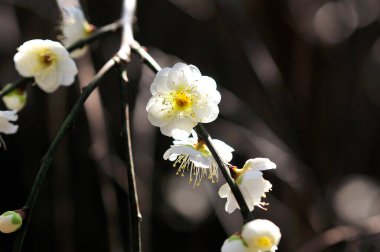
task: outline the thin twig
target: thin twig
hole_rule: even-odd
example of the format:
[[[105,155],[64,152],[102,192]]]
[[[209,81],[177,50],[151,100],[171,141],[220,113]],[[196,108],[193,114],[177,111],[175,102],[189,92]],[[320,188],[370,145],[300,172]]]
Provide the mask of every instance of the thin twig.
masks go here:
[[[244,221],[244,223],[248,222],[254,219],[252,214],[249,209],[240,190],[229,174],[228,171],[229,168],[226,165],[222,160],[220,156],[215,149],[215,148],[212,143],[212,140],[209,134],[204,126],[200,123],[198,125],[194,127],[194,129],[199,136],[204,140],[208,148],[213,156],[221,171],[223,176],[227,182],[230,187],[235,198],[240,208]]]
[[[252,214],[249,209],[240,190],[228,173],[228,168],[225,163],[221,159],[219,154],[216,152],[214,147],[210,140],[212,139],[209,134],[203,125],[200,122],[194,129],[200,137],[204,140],[206,144],[213,156],[218,165],[218,166],[221,171],[223,176],[227,182],[230,187],[235,198],[238,203],[245,223],[254,219]],[[133,52],[138,54],[149,67],[156,73],[162,69],[157,62],[153,59],[147,51],[137,43],[132,44],[131,47]]]
[[[99,28],[95,30],[92,34],[87,37],[83,39],[78,41],[67,48],[68,51],[71,52],[93,42],[94,41],[110,33],[116,32],[117,31],[122,28],[122,24],[120,20],[119,20],[112,23]]]
[[[354,241],[362,238],[367,236],[376,235],[380,234],[380,215],[376,215],[363,220],[362,221],[360,226],[350,225],[341,225],[333,227],[325,231],[321,234],[313,238],[313,239],[302,245],[302,247],[295,251],[300,252],[313,252],[324,251],[328,248],[341,242]]]
[[[142,47],[136,40],[135,42],[131,44],[132,53],[133,52],[137,54],[141,57],[143,61],[152,71],[157,73],[157,72],[161,70],[161,67],[147,51],[146,48]]]
[[[127,92],[127,81],[121,77],[120,85],[121,119],[122,128],[121,130],[121,134],[123,141],[123,151],[125,151],[124,159],[127,167],[128,189],[130,200],[129,199],[131,213],[132,231],[132,251],[137,252],[141,252],[141,236],[140,225],[142,218],[141,213],[139,208],[137,191],[136,186],[136,182],[134,170],[134,165],[132,152],[131,135],[130,123],[129,108],[129,103],[126,98]],[[121,75],[123,74],[123,70],[121,67]],[[123,77],[126,78],[126,76]]]
[[[119,210],[116,189],[113,182],[116,182],[127,193],[127,182],[122,178],[126,177],[126,171],[125,166],[121,160],[111,151],[103,107],[99,92],[99,89],[95,89],[84,105],[84,109],[87,116],[91,139],[91,156],[94,160],[96,165],[99,169],[98,176],[101,189],[101,194],[103,203],[103,207],[106,215],[109,246],[111,252],[120,251],[122,250],[122,240],[120,231]],[[78,74],[80,86],[83,87],[88,83],[95,74],[94,70],[91,63],[91,56],[87,53],[77,61],[78,67],[82,70]],[[116,160],[119,160],[118,164],[116,164]]]
[[[23,209],[26,214],[26,216],[24,220],[24,224],[18,234],[14,243],[13,252],[19,252],[21,251],[24,239],[28,226],[32,212],[39,194],[40,189],[43,183],[46,176],[54,155],[58,147],[62,140],[73,124],[77,116],[81,110],[84,103],[92,92],[99,84],[100,81],[104,76],[107,73],[117,65],[116,61],[113,57],[105,64],[86,87],[82,89],[83,91],[63,123],[45,155],[37,175],[35,179],[30,193],[27,201],[23,208]]]
[[[125,160],[127,169],[128,190],[131,221],[132,252],[141,252],[141,238],[140,223],[142,219],[139,207],[134,168],[131,140],[131,136],[129,112],[129,102],[126,97],[127,93],[127,75],[122,66],[130,61],[131,45],[135,42],[132,27],[135,16],[136,6],[137,0],[123,0],[123,9],[122,22],[123,28],[121,45],[117,55],[121,61],[120,68],[120,81],[121,125],[121,133],[123,141],[123,152],[126,152],[123,156]]]
[[[1,98],[15,90],[19,88],[22,89],[24,89],[29,82],[33,81],[33,78],[20,78],[20,79],[10,85],[8,88],[1,90],[0,94],[0,98]]]

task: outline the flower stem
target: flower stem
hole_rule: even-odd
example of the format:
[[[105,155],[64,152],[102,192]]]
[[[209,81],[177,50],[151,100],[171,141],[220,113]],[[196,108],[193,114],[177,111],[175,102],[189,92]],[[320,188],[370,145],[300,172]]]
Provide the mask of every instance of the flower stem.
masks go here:
[[[81,110],[84,103],[92,92],[98,85],[103,76],[116,66],[116,61],[113,57],[112,59],[110,59],[94,77],[90,83],[84,88],[83,87],[82,92],[77,101],[61,126],[57,134],[46,153],[42,161],[42,163],[35,179],[30,193],[26,203],[23,208],[26,213],[23,226],[19,231],[14,244],[13,248],[13,252],[19,252],[21,251],[24,239],[28,226],[32,212],[39,194],[40,189],[43,183],[46,176],[54,155],[57,149],[63,138],[73,124],[78,114]]]
[[[154,59],[146,50],[146,48],[142,47],[137,41],[133,41],[135,42],[130,44],[132,51],[133,52],[137,54],[141,57],[143,61],[152,71],[157,73],[157,72],[161,70],[161,68],[160,66]]]
[[[95,30],[92,34],[85,38],[78,41],[67,48],[68,51],[71,52],[86,45],[91,43],[96,40],[108,34],[109,33],[115,32],[120,29],[122,28],[122,24],[120,20],[117,21],[112,23],[99,28],[99,29]],[[13,83],[6,89],[1,91],[0,94],[0,98],[1,98],[18,88],[24,88],[26,85],[34,80],[34,78],[27,77],[24,77]]]
[[[67,48],[68,51],[71,52],[88,44],[108,34],[108,33],[112,33],[117,31],[122,28],[122,24],[120,20],[119,20],[112,23],[99,28],[95,30],[92,34],[85,38],[80,40],[68,47]]]
[[[131,214],[131,220],[132,224],[131,226],[132,232],[131,231],[132,238],[132,252],[141,252],[141,237],[140,224],[142,220],[142,216],[140,212],[138,201],[138,196],[136,186],[136,181],[135,177],[133,157],[132,153],[131,136],[130,122],[129,109],[129,103],[127,100],[127,80],[122,78],[127,78],[127,75],[123,76],[123,69],[121,66],[121,79],[120,84],[121,120],[121,134],[123,142],[123,151],[126,153],[123,156],[126,163],[127,170],[128,188],[129,201]]]
[[[1,98],[15,90],[19,88],[22,89],[24,89],[26,87],[27,83],[31,82],[34,79],[32,78],[20,78],[20,79],[13,83],[7,88],[5,90],[1,90],[0,94],[0,98]]]
[[[245,223],[254,219],[254,218],[248,207],[246,202],[240,190],[236,184],[232,179],[228,173],[228,168],[222,160],[211,142],[211,138],[209,134],[203,125],[200,122],[194,129],[200,137],[204,140],[206,144],[213,156],[218,165],[219,169],[221,170],[222,174],[230,187],[234,196],[238,203]],[[142,58],[144,63],[145,63],[150,67],[152,71],[157,72],[161,70],[161,68],[159,65],[150,55],[143,47],[137,43],[131,44],[132,52],[137,54]]]
[[[221,171],[223,176],[227,182],[230,187],[235,198],[239,206],[245,223],[254,219],[252,214],[249,209],[240,190],[229,174],[227,169],[229,169],[223,161],[222,161],[220,156],[215,149],[215,148],[212,143],[211,138],[205,127],[200,123],[198,125],[194,127],[194,129],[200,138],[201,136],[202,140],[204,140],[208,148],[213,156]]]

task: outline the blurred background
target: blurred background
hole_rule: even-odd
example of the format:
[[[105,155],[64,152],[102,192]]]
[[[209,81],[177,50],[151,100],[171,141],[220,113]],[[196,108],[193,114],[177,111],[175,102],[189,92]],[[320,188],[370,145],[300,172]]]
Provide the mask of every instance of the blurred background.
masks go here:
[[[339,251],[380,251],[380,0],[264,0],[139,0],[135,28],[135,37],[164,68],[180,61],[196,65],[203,74],[214,78],[222,95],[220,118],[206,126],[213,137],[224,141],[235,148],[233,164],[241,167],[248,158],[267,157],[277,164],[277,170],[265,172],[264,177],[273,184],[273,191],[267,196],[268,210],[254,209],[254,217],[270,219],[282,229],[282,239],[278,250],[284,252]],[[106,77],[61,145],[41,191],[25,241],[24,251],[52,251],[59,252],[82,251],[129,251],[128,224],[128,199],[124,166],[120,155],[122,151],[120,135],[119,73],[115,71]],[[242,222],[239,212],[229,214],[224,211],[225,200],[219,198],[217,191],[224,181],[220,175],[217,185],[206,180],[196,189],[184,178],[175,175],[176,169],[161,157],[171,143],[171,139],[161,135],[147,120],[145,106],[150,96],[149,88],[154,76],[135,54],[128,66],[129,93],[132,103],[133,150],[142,215],[143,251],[219,251],[225,238],[241,228]],[[4,136],[9,150],[0,150],[1,184],[0,212],[21,208],[25,202],[44,154],[80,92],[79,85],[87,83],[93,75],[120,47],[120,33],[114,33],[92,44],[90,53],[77,61],[81,73],[76,84],[47,95],[37,87],[29,86],[27,106],[19,113],[17,134]],[[59,33],[60,12],[54,0],[0,0],[0,86],[19,79],[13,63],[13,55],[23,42],[36,38],[56,40]],[[81,1],[88,20],[98,28],[120,18],[122,0]],[[10,251],[16,234],[1,235],[0,251]]]

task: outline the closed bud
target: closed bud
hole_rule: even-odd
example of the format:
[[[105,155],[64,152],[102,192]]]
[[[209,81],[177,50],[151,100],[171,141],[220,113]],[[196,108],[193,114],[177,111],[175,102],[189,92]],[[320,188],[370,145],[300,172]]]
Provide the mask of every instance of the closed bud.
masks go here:
[[[8,109],[13,110],[20,111],[26,104],[27,98],[27,94],[25,90],[20,89],[16,89],[14,90],[3,97],[2,99],[5,105]],[[5,90],[11,86],[11,84],[9,84],[5,86],[3,90]]]
[[[21,227],[23,218],[22,217],[18,212],[14,211],[7,211],[0,216],[0,232],[5,233],[11,233],[16,231]]]

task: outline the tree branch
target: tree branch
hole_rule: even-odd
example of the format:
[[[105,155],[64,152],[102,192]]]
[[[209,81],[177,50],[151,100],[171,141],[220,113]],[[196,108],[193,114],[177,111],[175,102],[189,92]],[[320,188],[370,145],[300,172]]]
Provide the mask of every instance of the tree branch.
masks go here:
[[[107,73],[116,66],[116,62],[119,62],[114,58],[109,60],[95,76],[91,82],[84,88],[82,93],[75,104],[63,123],[58,132],[55,138],[51,144],[44,157],[41,165],[37,175],[35,179],[30,193],[26,203],[23,208],[25,215],[24,224],[18,232],[13,248],[13,252],[19,252],[21,251],[24,239],[28,226],[32,212],[39,194],[40,189],[43,183],[51,163],[54,155],[59,145],[68,131],[70,129],[78,114],[81,110],[84,103],[92,92],[99,84],[100,81],[104,76]]]

